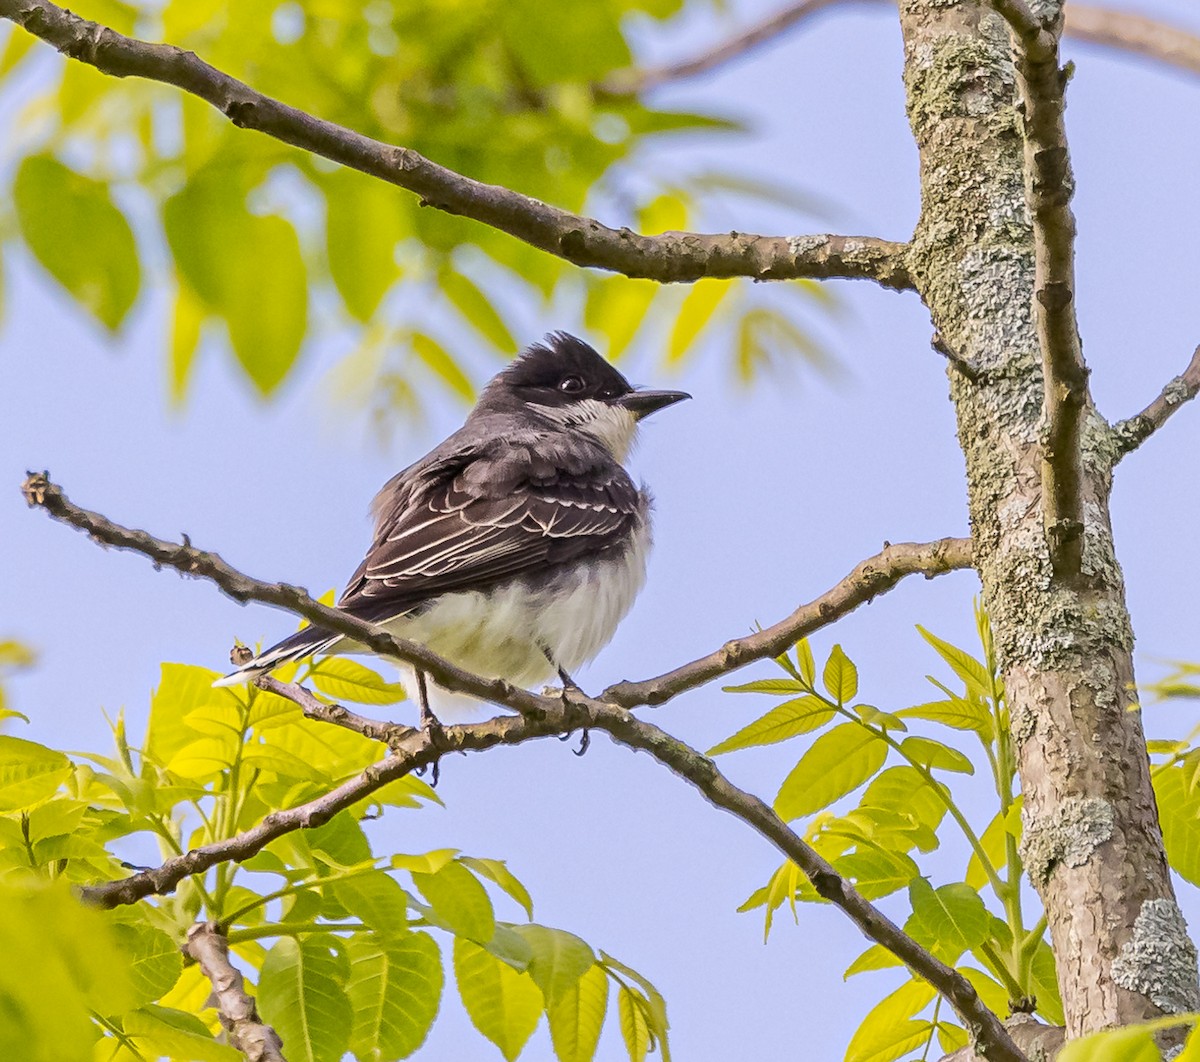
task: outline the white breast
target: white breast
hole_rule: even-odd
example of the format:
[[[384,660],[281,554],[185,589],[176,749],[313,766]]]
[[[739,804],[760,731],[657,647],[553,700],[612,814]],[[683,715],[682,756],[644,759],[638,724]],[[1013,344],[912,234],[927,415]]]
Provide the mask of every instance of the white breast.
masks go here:
[[[643,586],[651,537],[648,519],[640,521],[623,556],[615,555],[585,564],[547,586],[533,586],[521,579],[489,591],[447,594],[419,615],[399,618],[386,626],[397,636],[417,641],[468,671],[487,677],[501,677],[526,689],[558,678],[546,652],[569,673],[594,658],[610,640]],[[469,701],[440,691],[433,708],[439,714]]]

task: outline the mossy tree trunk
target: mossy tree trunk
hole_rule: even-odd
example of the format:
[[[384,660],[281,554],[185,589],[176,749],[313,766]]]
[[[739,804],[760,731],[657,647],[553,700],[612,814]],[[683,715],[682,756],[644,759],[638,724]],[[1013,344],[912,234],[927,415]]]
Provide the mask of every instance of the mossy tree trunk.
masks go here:
[[[1034,314],[1035,252],[1025,193],[1023,147],[1013,49],[1006,23],[987,6],[942,0],[901,0],[908,110],[921,161],[922,209],[909,265],[945,347],[974,371],[949,370],[966,469],[975,557],[1002,658],[1024,801],[1022,856],[1048,914],[1069,1036],[1200,1006],[1195,953],[1174,897],[1157,818],[1140,715],[1129,710],[1134,700],[1131,628],[1111,531],[1109,501],[1115,450],[1112,430],[1086,398],[1082,436],[1083,561],[1081,573],[1063,578],[1052,569],[1042,501],[1044,423],[1042,359]]]

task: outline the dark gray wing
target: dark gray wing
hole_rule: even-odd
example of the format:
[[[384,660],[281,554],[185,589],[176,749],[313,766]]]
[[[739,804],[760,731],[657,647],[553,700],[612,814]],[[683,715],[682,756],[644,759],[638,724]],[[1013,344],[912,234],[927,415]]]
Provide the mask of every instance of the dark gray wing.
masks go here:
[[[382,621],[412,609],[425,600],[449,592],[483,588],[518,576],[545,577],[560,565],[602,556],[623,544],[645,514],[647,501],[622,467],[597,446],[575,440],[560,441],[545,436],[528,442],[497,441],[446,457],[432,465],[403,474],[386,487],[377,501],[378,524],[375,540],[339,602],[339,607],[367,619]]]

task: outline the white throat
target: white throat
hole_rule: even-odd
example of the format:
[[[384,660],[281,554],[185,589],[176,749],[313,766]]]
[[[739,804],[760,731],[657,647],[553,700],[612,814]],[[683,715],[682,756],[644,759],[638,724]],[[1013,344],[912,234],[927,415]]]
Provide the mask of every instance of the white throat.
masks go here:
[[[639,419],[629,410],[594,399],[586,399],[565,408],[537,405],[539,412],[563,426],[574,427],[594,437],[609,451],[617,462],[623,464],[627,458],[635,440]]]

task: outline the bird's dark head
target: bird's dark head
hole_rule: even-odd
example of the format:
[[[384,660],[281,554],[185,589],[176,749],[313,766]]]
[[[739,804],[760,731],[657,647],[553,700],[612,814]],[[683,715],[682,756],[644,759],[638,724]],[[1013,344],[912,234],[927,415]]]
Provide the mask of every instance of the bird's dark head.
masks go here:
[[[564,332],[555,332],[523,351],[519,357],[488,384],[477,405],[477,411],[516,411],[523,408],[556,424],[589,433],[607,447],[618,461],[623,461],[633,441],[638,422],[647,415],[690,396],[684,392],[637,389],[590,345]]]

